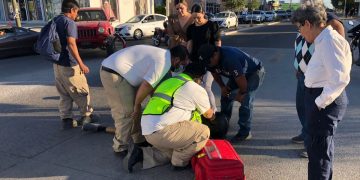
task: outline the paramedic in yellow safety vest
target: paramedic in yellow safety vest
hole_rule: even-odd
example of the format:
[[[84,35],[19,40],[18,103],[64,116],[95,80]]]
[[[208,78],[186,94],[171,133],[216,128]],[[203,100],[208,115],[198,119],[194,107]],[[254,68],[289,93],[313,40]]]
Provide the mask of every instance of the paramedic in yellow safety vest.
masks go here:
[[[160,84],[156,89],[152,97],[144,110],[141,120],[141,125],[142,133],[150,144],[152,144],[152,147],[141,147],[135,144],[131,144],[128,154],[124,159],[123,163],[124,167],[127,171],[132,172],[134,164],[142,161],[143,169],[146,169],[171,162],[173,170],[181,170],[187,167],[192,156],[204,147],[209,138],[210,132],[207,126],[195,121],[191,120],[195,111],[199,111],[199,114],[203,114],[205,118],[214,119],[214,113],[211,108],[208,96],[205,89],[199,85],[203,76],[206,72],[205,66],[198,63],[192,63],[185,68],[184,72],[175,77],[168,79]]]

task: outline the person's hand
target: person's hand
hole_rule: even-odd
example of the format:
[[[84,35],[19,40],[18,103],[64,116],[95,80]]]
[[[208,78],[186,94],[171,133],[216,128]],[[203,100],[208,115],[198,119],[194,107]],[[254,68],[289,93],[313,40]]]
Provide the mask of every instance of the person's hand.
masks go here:
[[[141,114],[141,104],[137,105],[135,105],[134,108],[134,110],[132,114],[131,113],[131,117],[134,121],[140,118]]]
[[[221,92],[222,96],[227,97],[229,97],[230,93],[230,89],[231,90],[229,87],[225,86],[221,88]]]
[[[80,69],[82,73],[87,74],[90,72],[89,68],[84,64],[80,64],[79,67],[80,65]]]

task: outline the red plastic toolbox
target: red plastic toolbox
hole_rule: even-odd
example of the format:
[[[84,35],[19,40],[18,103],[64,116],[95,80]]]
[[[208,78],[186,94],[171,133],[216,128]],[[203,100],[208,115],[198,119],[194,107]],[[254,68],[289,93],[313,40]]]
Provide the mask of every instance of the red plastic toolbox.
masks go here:
[[[202,150],[193,157],[191,161],[193,169],[195,172],[195,179],[198,180],[245,180],[246,178],[244,174],[244,166],[242,161],[237,153],[229,142],[225,140],[212,140],[210,139]]]

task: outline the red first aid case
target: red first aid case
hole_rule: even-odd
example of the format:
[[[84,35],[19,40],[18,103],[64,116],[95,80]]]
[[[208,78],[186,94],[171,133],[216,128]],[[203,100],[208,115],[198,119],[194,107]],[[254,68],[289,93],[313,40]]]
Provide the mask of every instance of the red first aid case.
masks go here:
[[[225,140],[214,140],[210,139],[202,150],[193,157],[191,161],[193,170],[195,171],[195,179],[198,180],[245,180],[246,178],[244,174],[244,166],[242,161],[239,156],[235,150],[229,142]]]

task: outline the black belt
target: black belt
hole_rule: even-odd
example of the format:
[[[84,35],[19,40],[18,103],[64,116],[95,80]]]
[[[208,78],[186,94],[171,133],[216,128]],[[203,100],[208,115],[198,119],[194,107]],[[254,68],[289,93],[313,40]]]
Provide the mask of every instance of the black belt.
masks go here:
[[[109,68],[103,66],[100,68],[104,71],[114,74],[121,76],[119,73]]]

